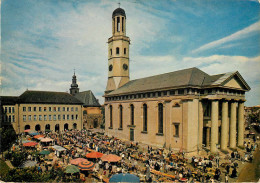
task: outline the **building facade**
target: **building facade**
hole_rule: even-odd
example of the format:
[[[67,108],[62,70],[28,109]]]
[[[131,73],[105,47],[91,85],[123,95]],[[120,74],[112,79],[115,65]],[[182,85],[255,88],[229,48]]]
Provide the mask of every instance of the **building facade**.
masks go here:
[[[80,130],[83,126],[82,119],[83,121],[82,112],[82,102],[78,100],[69,94],[64,92],[35,91],[26,91],[18,97],[6,97],[2,96],[1,99],[2,116],[3,116],[2,120],[3,124],[11,123],[16,133],[22,133],[24,130],[29,129],[39,131],[51,130],[56,132],[71,129],[76,129]]]
[[[124,80],[123,77],[130,77],[121,71],[125,69],[123,64],[129,64],[120,54],[116,56],[117,62],[114,62],[114,50],[117,54],[117,46],[119,47],[119,51],[125,48],[124,44],[112,46],[112,58],[111,55],[111,46],[120,39],[124,39],[126,28],[126,17],[124,9],[118,8],[113,12],[112,19],[112,29],[113,35],[108,42],[109,46],[108,55],[108,78],[107,87],[105,93],[105,131],[107,135],[158,146],[170,148],[178,150],[182,149],[187,152],[197,151],[201,149],[204,145],[208,147],[212,153],[216,153],[218,149],[225,150],[228,148],[235,148],[239,146],[243,146],[244,138],[244,112],[245,92],[250,90],[249,86],[238,72],[227,73],[215,75],[210,75],[197,68],[191,68],[149,77],[135,80]],[[123,30],[121,24],[117,24],[119,19],[123,23]],[[116,26],[121,25],[121,30]],[[118,76],[113,73],[120,73]],[[124,35],[121,33],[124,30]]]

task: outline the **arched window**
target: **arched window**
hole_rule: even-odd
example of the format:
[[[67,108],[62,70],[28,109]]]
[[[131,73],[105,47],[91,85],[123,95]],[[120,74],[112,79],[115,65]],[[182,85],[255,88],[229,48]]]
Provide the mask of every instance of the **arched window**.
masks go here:
[[[117,32],[120,32],[120,17],[117,17]]]
[[[134,125],[134,106],[132,103],[130,106],[130,111],[131,121],[131,125]]]
[[[30,125],[26,125],[24,128],[25,130],[30,129]]]
[[[122,17],[122,32],[124,32],[124,17]]]
[[[158,132],[159,134],[163,134],[163,105],[164,104],[160,103],[158,105]]]
[[[116,54],[119,54],[119,47],[117,47],[116,50]]]
[[[143,131],[146,132],[147,132],[147,104],[143,104]]]
[[[121,104],[119,107],[120,112],[119,113],[119,119],[120,117],[119,121],[120,120],[119,128],[122,129],[123,127],[123,108]]]
[[[113,126],[112,119],[113,121],[112,111],[113,113],[112,109],[112,105],[110,105],[110,128],[114,127]]]

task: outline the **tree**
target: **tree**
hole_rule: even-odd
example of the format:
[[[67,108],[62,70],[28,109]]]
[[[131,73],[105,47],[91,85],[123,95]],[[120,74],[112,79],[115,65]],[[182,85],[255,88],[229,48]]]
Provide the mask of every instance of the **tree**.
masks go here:
[[[5,125],[0,128],[0,133],[1,133],[0,137],[1,141],[0,151],[3,152],[9,149],[12,145],[17,139],[17,136],[15,130],[14,130],[12,125]]]

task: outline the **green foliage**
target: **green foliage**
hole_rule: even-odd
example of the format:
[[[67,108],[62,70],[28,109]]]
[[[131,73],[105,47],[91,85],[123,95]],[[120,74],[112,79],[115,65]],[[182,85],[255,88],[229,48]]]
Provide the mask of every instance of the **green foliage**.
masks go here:
[[[1,140],[1,144],[0,151],[3,152],[9,149],[12,145],[17,139],[17,136],[15,130],[14,130],[12,125],[5,125],[7,126],[2,126],[0,129],[1,134],[0,138]]]
[[[249,119],[250,123],[260,123],[259,116],[259,112],[254,112],[256,113],[249,114]]]
[[[11,153],[12,161],[11,161],[13,165],[13,166],[17,167],[23,163],[26,159],[26,154],[20,151],[15,151]]]
[[[8,172],[10,168],[9,167],[5,162],[6,161],[4,161],[0,159],[0,175],[1,177],[5,176]]]

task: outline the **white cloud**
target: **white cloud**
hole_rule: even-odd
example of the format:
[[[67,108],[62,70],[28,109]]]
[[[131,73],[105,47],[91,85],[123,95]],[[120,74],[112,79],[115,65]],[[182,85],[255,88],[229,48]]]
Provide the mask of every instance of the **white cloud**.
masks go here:
[[[232,41],[245,38],[246,37],[255,32],[258,33],[259,33],[260,29],[260,21],[257,22],[247,27],[232,34],[223,38],[206,44],[192,51],[192,53],[195,53],[203,51],[214,48],[229,42]]]

